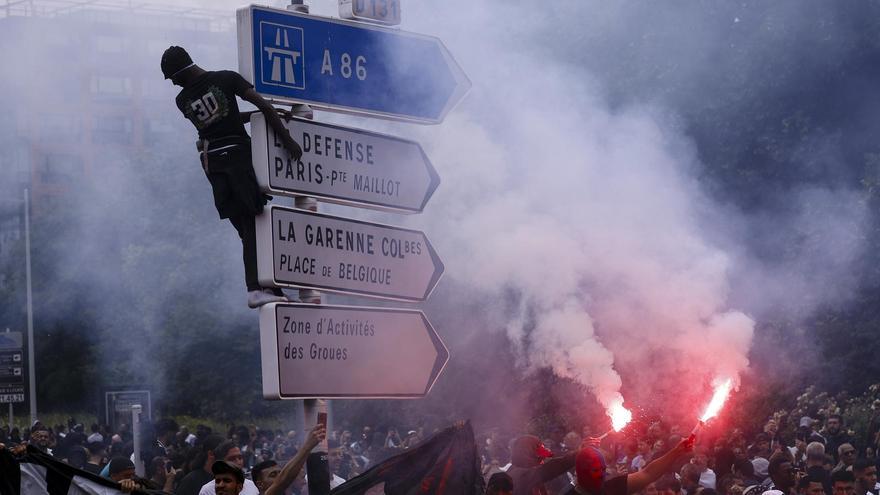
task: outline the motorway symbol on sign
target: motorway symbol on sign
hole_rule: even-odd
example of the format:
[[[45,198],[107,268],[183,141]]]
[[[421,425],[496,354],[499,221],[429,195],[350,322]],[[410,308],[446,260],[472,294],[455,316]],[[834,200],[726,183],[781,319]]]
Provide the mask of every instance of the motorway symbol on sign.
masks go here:
[[[386,135],[301,119],[292,119],[285,124],[292,136],[303,147],[303,156],[299,162],[293,162],[277,139],[273,130],[267,127],[263,115],[256,112],[251,118],[253,163],[258,182],[265,192],[287,195],[305,195],[332,202],[346,203],[408,213],[420,213],[440,182],[439,176],[418,143]]]
[[[257,258],[259,282],[265,286],[301,287],[407,301],[424,301],[436,285],[445,268],[423,232],[272,205],[256,219]]]
[[[263,389],[264,397],[268,399],[297,398],[417,398],[426,396],[449,359],[448,350],[420,310],[282,303],[273,303],[260,307],[260,323]]]
[[[470,81],[438,38],[360,23],[313,16],[296,12],[250,5],[237,11],[239,54],[239,72],[255,86],[256,91],[272,101],[304,103],[320,108],[427,124],[438,124],[470,88]]]

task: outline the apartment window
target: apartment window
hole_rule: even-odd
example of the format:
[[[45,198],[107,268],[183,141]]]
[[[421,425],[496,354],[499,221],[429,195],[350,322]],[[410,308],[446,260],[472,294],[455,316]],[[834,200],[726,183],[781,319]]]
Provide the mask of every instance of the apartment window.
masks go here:
[[[41,183],[48,184],[63,184],[78,180],[83,172],[83,161],[81,157],[73,154],[50,153],[46,155],[41,167],[38,170],[38,175]]]
[[[122,53],[126,51],[125,44],[126,46],[126,40],[116,37],[104,35],[99,35],[95,37],[95,47],[98,52],[109,54],[112,53]]]
[[[117,116],[110,115],[96,117],[93,124],[92,141],[96,144],[128,144],[131,142],[132,130],[132,119],[126,116]]]
[[[131,95],[132,91],[132,83],[130,78],[126,77],[104,76],[92,76],[90,89],[92,94],[109,97],[126,97]]]
[[[82,125],[80,117],[75,115],[57,114],[44,114],[39,117],[40,138],[41,142],[48,143],[74,143],[80,141],[82,134]]]

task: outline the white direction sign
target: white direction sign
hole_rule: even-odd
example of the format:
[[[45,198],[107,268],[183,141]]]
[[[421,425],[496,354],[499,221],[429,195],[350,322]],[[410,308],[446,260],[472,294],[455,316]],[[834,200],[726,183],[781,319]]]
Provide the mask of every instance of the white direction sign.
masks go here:
[[[339,0],[339,13],[341,18],[370,22],[375,22],[387,25],[399,25],[401,21],[400,0]]]
[[[303,147],[303,155],[297,163],[291,159],[271,128],[267,128],[263,114],[255,113],[251,119],[253,164],[259,184],[265,192],[284,195],[306,195],[326,201],[408,213],[420,213],[441,181],[419,143],[387,135],[295,118],[285,124],[292,136]]]
[[[256,220],[257,258],[259,282],[265,286],[302,287],[408,301],[424,301],[436,285],[445,267],[423,232],[274,205],[270,205]]]
[[[418,398],[426,395],[447,363],[449,356],[448,350],[422,312],[417,310],[285,303],[273,303],[260,307],[260,326],[263,386],[263,396],[268,399],[301,398]]]

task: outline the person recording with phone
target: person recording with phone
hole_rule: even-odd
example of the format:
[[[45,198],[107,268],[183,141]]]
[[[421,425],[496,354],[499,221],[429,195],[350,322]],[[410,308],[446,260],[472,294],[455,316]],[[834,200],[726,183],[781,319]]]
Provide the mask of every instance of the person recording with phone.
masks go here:
[[[161,456],[157,456],[150,462],[150,470],[148,471],[149,479],[155,489],[160,489],[167,493],[175,493],[176,477],[180,471],[174,468],[173,464],[168,458]]]

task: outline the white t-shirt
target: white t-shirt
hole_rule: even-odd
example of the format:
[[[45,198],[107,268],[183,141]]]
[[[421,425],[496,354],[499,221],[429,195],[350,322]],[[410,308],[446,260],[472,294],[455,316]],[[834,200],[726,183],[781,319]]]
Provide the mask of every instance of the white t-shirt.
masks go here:
[[[259,495],[259,491],[254,482],[249,479],[245,478],[243,488],[239,495]],[[198,495],[216,495],[215,486],[214,480],[212,480],[201,487]]]
[[[699,485],[705,488],[716,489],[716,475],[713,470],[707,468],[706,470],[702,472],[700,476]]]

